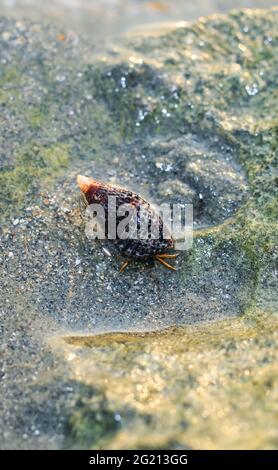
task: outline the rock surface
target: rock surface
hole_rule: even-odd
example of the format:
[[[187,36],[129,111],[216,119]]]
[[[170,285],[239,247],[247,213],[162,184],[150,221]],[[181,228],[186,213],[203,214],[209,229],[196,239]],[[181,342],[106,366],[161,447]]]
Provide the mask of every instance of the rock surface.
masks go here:
[[[0,361],[1,401],[0,415],[1,443],[2,448],[124,447],[135,448],[277,448],[277,313],[277,70],[278,44],[277,29],[278,9],[234,12],[227,16],[215,16],[156,37],[134,37],[98,58],[79,38],[47,26],[2,18],[0,22],[0,98],[1,152],[0,156],[1,238],[1,328]],[[167,200],[193,202],[196,234],[192,250],[179,254],[176,273],[169,272],[158,266],[135,264],[120,276],[118,272],[120,257],[110,245],[111,257],[107,256],[103,244],[90,242],[86,239],[75,179],[78,173],[127,186],[158,204]]]

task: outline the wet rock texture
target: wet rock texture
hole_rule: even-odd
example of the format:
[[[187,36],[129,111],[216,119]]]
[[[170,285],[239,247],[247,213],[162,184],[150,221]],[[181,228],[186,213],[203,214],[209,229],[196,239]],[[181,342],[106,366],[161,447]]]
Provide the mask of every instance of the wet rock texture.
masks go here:
[[[0,151],[1,241],[1,329],[0,360],[1,402],[0,415],[1,445],[5,448],[119,447],[182,448],[277,448],[277,340],[276,335],[277,287],[277,92],[277,9],[266,11],[242,11],[201,20],[156,37],[134,37],[98,57],[89,45],[76,36],[37,24],[0,19],[0,102],[1,147]],[[161,266],[136,263],[119,276],[118,269],[121,260],[113,245],[108,246],[112,256],[108,256],[103,244],[87,242],[75,179],[77,173],[126,186],[157,204],[168,201],[194,204],[195,235],[192,249],[179,254],[176,273],[168,272]]]

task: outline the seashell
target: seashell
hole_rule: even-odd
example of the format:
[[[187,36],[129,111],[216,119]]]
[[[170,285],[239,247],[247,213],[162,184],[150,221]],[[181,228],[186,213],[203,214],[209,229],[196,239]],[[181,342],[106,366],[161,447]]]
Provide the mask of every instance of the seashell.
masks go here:
[[[176,271],[176,269],[165,261],[165,259],[177,258],[177,255],[168,253],[169,250],[174,249],[174,241],[169,230],[156,210],[153,206],[137,194],[127,189],[114,185],[95,180],[86,176],[78,175],[77,182],[88,204],[89,205],[98,204],[104,209],[105,221],[103,221],[105,229],[105,238],[109,239],[113,238],[117,247],[121,253],[126,259],[120,269],[120,273],[124,270],[132,259],[139,260],[154,259],[158,261],[170,270]],[[136,230],[136,234],[141,233],[144,226],[145,232],[145,237],[130,237],[125,238],[122,236],[124,232],[119,232],[120,223],[126,219],[126,213],[120,210],[121,207],[125,208],[127,205],[132,208],[134,225]],[[115,203],[115,226],[116,228],[114,238],[109,231],[108,216],[111,198]],[[156,229],[156,237],[152,237],[151,230],[154,226]]]

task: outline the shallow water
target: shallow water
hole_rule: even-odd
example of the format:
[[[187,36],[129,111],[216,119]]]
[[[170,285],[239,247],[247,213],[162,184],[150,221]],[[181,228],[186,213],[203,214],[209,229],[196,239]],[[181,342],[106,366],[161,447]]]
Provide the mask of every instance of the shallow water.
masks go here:
[[[0,14],[12,15],[18,18],[31,18],[35,20],[43,20],[56,25],[86,36],[89,40],[95,43],[103,42],[103,38],[110,39],[123,33],[131,32],[139,27],[141,32],[156,31],[157,27],[161,30],[164,25],[157,26],[158,23],[195,20],[199,17],[215,13],[225,13],[234,8],[266,8],[278,4],[273,0],[200,0],[190,1],[178,0],[172,1],[168,0],[154,1],[146,0],[142,1],[134,0],[50,0],[46,2],[42,0],[0,0]]]
[[[0,50],[1,156],[0,190],[1,200],[1,331],[0,353],[1,402],[0,417],[1,445],[5,448],[121,447],[186,448],[277,448],[277,180],[277,9],[272,11],[235,13],[180,26],[164,35],[134,35],[97,56],[77,34],[62,34],[60,29],[22,21],[1,20]],[[195,233],[193,248],[177,257],[177,273],[168,272],[161,266],[136,263],[120,276],[118,271],[121,260],[112,245],[110,258],[99,243],[90,243],[85,236],[76,178],[79,173],[122,184],[159,203],[166,198],[189,200],[195,204],[196,228],[201,225],[208,228]]]

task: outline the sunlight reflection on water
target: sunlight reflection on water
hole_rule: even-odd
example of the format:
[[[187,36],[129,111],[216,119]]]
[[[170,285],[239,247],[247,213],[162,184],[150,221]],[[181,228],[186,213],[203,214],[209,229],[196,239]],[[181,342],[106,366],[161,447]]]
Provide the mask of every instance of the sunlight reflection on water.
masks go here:
[[[274,0],[196,0],[192,2],[184,2],[184,0],[167,0],[155,1],[145,0],[138,2],[138,0],[50,0],[46,2],[42,0],[0,0],[0,14],[11,15],[21,18],[25,17],[50,22],[82,34],[95,42],[100,39],[113,37],[119,34],[131,31],[139,26],[175,21],[190,20],[217,12],[224,13],[231,9],[238,8],[265,8],[273,6],[278,2]]]

